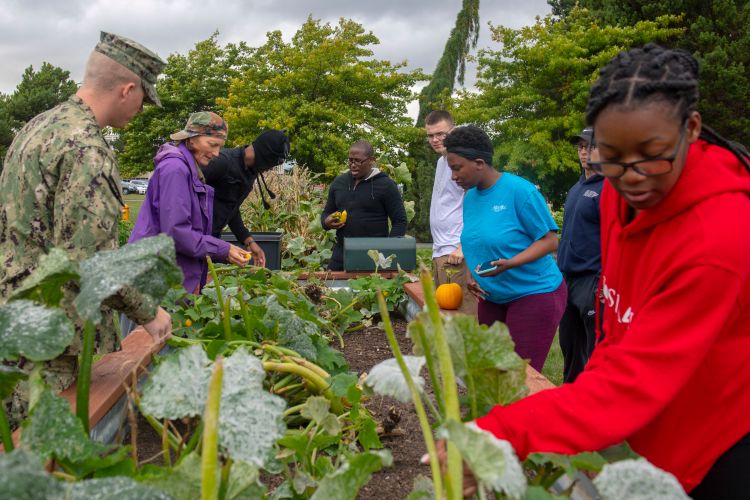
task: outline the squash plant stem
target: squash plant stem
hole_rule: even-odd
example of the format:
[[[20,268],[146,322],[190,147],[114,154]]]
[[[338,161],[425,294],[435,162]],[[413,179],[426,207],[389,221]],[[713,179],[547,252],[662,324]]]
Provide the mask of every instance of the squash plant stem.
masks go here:
[[[430,458],[430,465],[433,481],[434,498],[442,498],[442,479],[435,441],[432,432],[430,424],[418,390],[410,373],[407,367],[395,336],[385,300],[381,292],[378,291],[377,296],[382,320],[385,332],[392,351],[406,381],[413,399],[420,426],[425,442],[426,447]]]
[[[96,329],[94,325],[91,321],[86,321],[84,327],[82,346],[79,361],[79,372],[77,380],[76,393],[76,413],[83,425],[85,431],[88,435],[89,429],[89,398],[93,353],[93,347]]]

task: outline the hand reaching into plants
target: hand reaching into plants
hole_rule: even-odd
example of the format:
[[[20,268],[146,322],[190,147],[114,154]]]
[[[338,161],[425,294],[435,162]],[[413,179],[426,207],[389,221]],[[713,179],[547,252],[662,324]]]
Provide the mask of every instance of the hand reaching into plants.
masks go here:
[[[266,257],[264,252],[260,246],[256,242],[249,237],[245,242],[245,244],[252,256],[253,261],[254,265],[261,267],[266,267]]]
[[[481,288],[473,278],[474,277],[470,275],[467,280],[467,290],[475,297],[479,300],[484,300],[489,295],[486,291]]]
[[[234,245],[230,245],[229,255],[228,253],[227,260],[231,263],[239,266],[243,266],[247,265],[250,259],[251,255],[250,253],[239,247]]]
[[[471,470],[465,462],[463,462],[463,494],[464,498],[469,498],[474,496],[477,491],[477,481]],[[445,474],[447,467],[447,456],[446,441],[441,439],[436,442],[437,455],[440,462],[440,467],[443,474]],[[429,464],[429,455],[425,454],[420,461],[424,464]]]
[[[161,307],[158,307],[155,318],[151,321],[143,325],[145,329],[151,336],[155,343],[159,343],[168,339],[171,337],[171,317],[169,313]]]

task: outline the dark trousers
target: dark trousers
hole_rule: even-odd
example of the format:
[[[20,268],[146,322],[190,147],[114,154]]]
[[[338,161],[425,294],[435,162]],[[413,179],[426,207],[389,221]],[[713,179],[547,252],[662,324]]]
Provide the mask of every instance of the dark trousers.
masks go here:
[[[599,277],[599,273],[588,273],[584,274],[564,274],[568,290],[567,305],[559,326],[559,341],[564,360],[563,379],[565,383],[573,382],[583,370],[593,351],[596,339],[596,293]]]
[[[690,497],[696,500],[738,500],[748,498],[748,491],[747,480],[750,469],[750,434],[746,435],[719,458],[699,485],[690,492]]]
[[[515,351],[521,358],[530,360],[529,364],[541,373],[565,306],[567,294],[566,284],[564,279],[555,291],[545,293],[529,295],[504,304],[499,304],[486,300],[479,300],[478,305],[478,323],[485,325],[491,325],[496,321],[501,321],[507,325],[510,335],[515,344]]]

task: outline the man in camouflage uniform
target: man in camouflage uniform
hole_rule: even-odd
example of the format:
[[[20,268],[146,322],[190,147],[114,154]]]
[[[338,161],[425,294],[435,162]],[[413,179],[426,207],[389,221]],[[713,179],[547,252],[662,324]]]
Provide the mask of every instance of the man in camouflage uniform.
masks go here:
[[[0,303],[4,303],[38,265],[40,257],[54,247],[65,249],[73,259],[81,260],[100,250],[116,249],[118,239],[118,221],[123,203],[116,158],[103,137],[102,127],[123,127],[142,109],[144,99],[160,106],[154,84],[165,63],[155,54],[136,42],[120,36],[102,32],[101,39],[89,57],[83,83],[79,90],[65,102],[33,118],[19,131],[9,149],[0,173]],[[143,326],[158,341],[171,333],[171,318],[164,309],[149,310],[135,293],[118,297],[109,303]],[[57,390],[63,390],[74,382],[77,370],[77,358],[80,348],[82,325],[78,323],[76,339],[64,354],[45,366],[46,380]],[[114,328],[112,309],[103,305],[103,320],[97,329],[96,348],[99,353],[111,352],[118,347],[118,336]],[[12,418],[16,422],[25,410],[25,391],[22,387],[14,396]],[[77,289],[71,286],[67,290],[62,306],[69,310]]]

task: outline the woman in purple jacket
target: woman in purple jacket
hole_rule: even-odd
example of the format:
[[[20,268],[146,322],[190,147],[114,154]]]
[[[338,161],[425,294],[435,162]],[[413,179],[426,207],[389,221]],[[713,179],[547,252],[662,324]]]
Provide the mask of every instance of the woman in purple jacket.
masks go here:
[[[145,199],[133,231],[129,239],[129,243],[164,232],[174,239],[177,256],[177,261],[184,274],[183,286],[188,292],[197,294],[206,283],[207,273],[206,257],[243,266],[249,261],[246,251],[211,235],[214,189],[205,184],[200,168],[205,166],[218,154],[226,139],[228,128],[226,122],[217,114],[210,112],[198,112],[191,114],[184,129],[169,136],[176,142],[163,144],[154,158],[155,170],[150,180]]]

